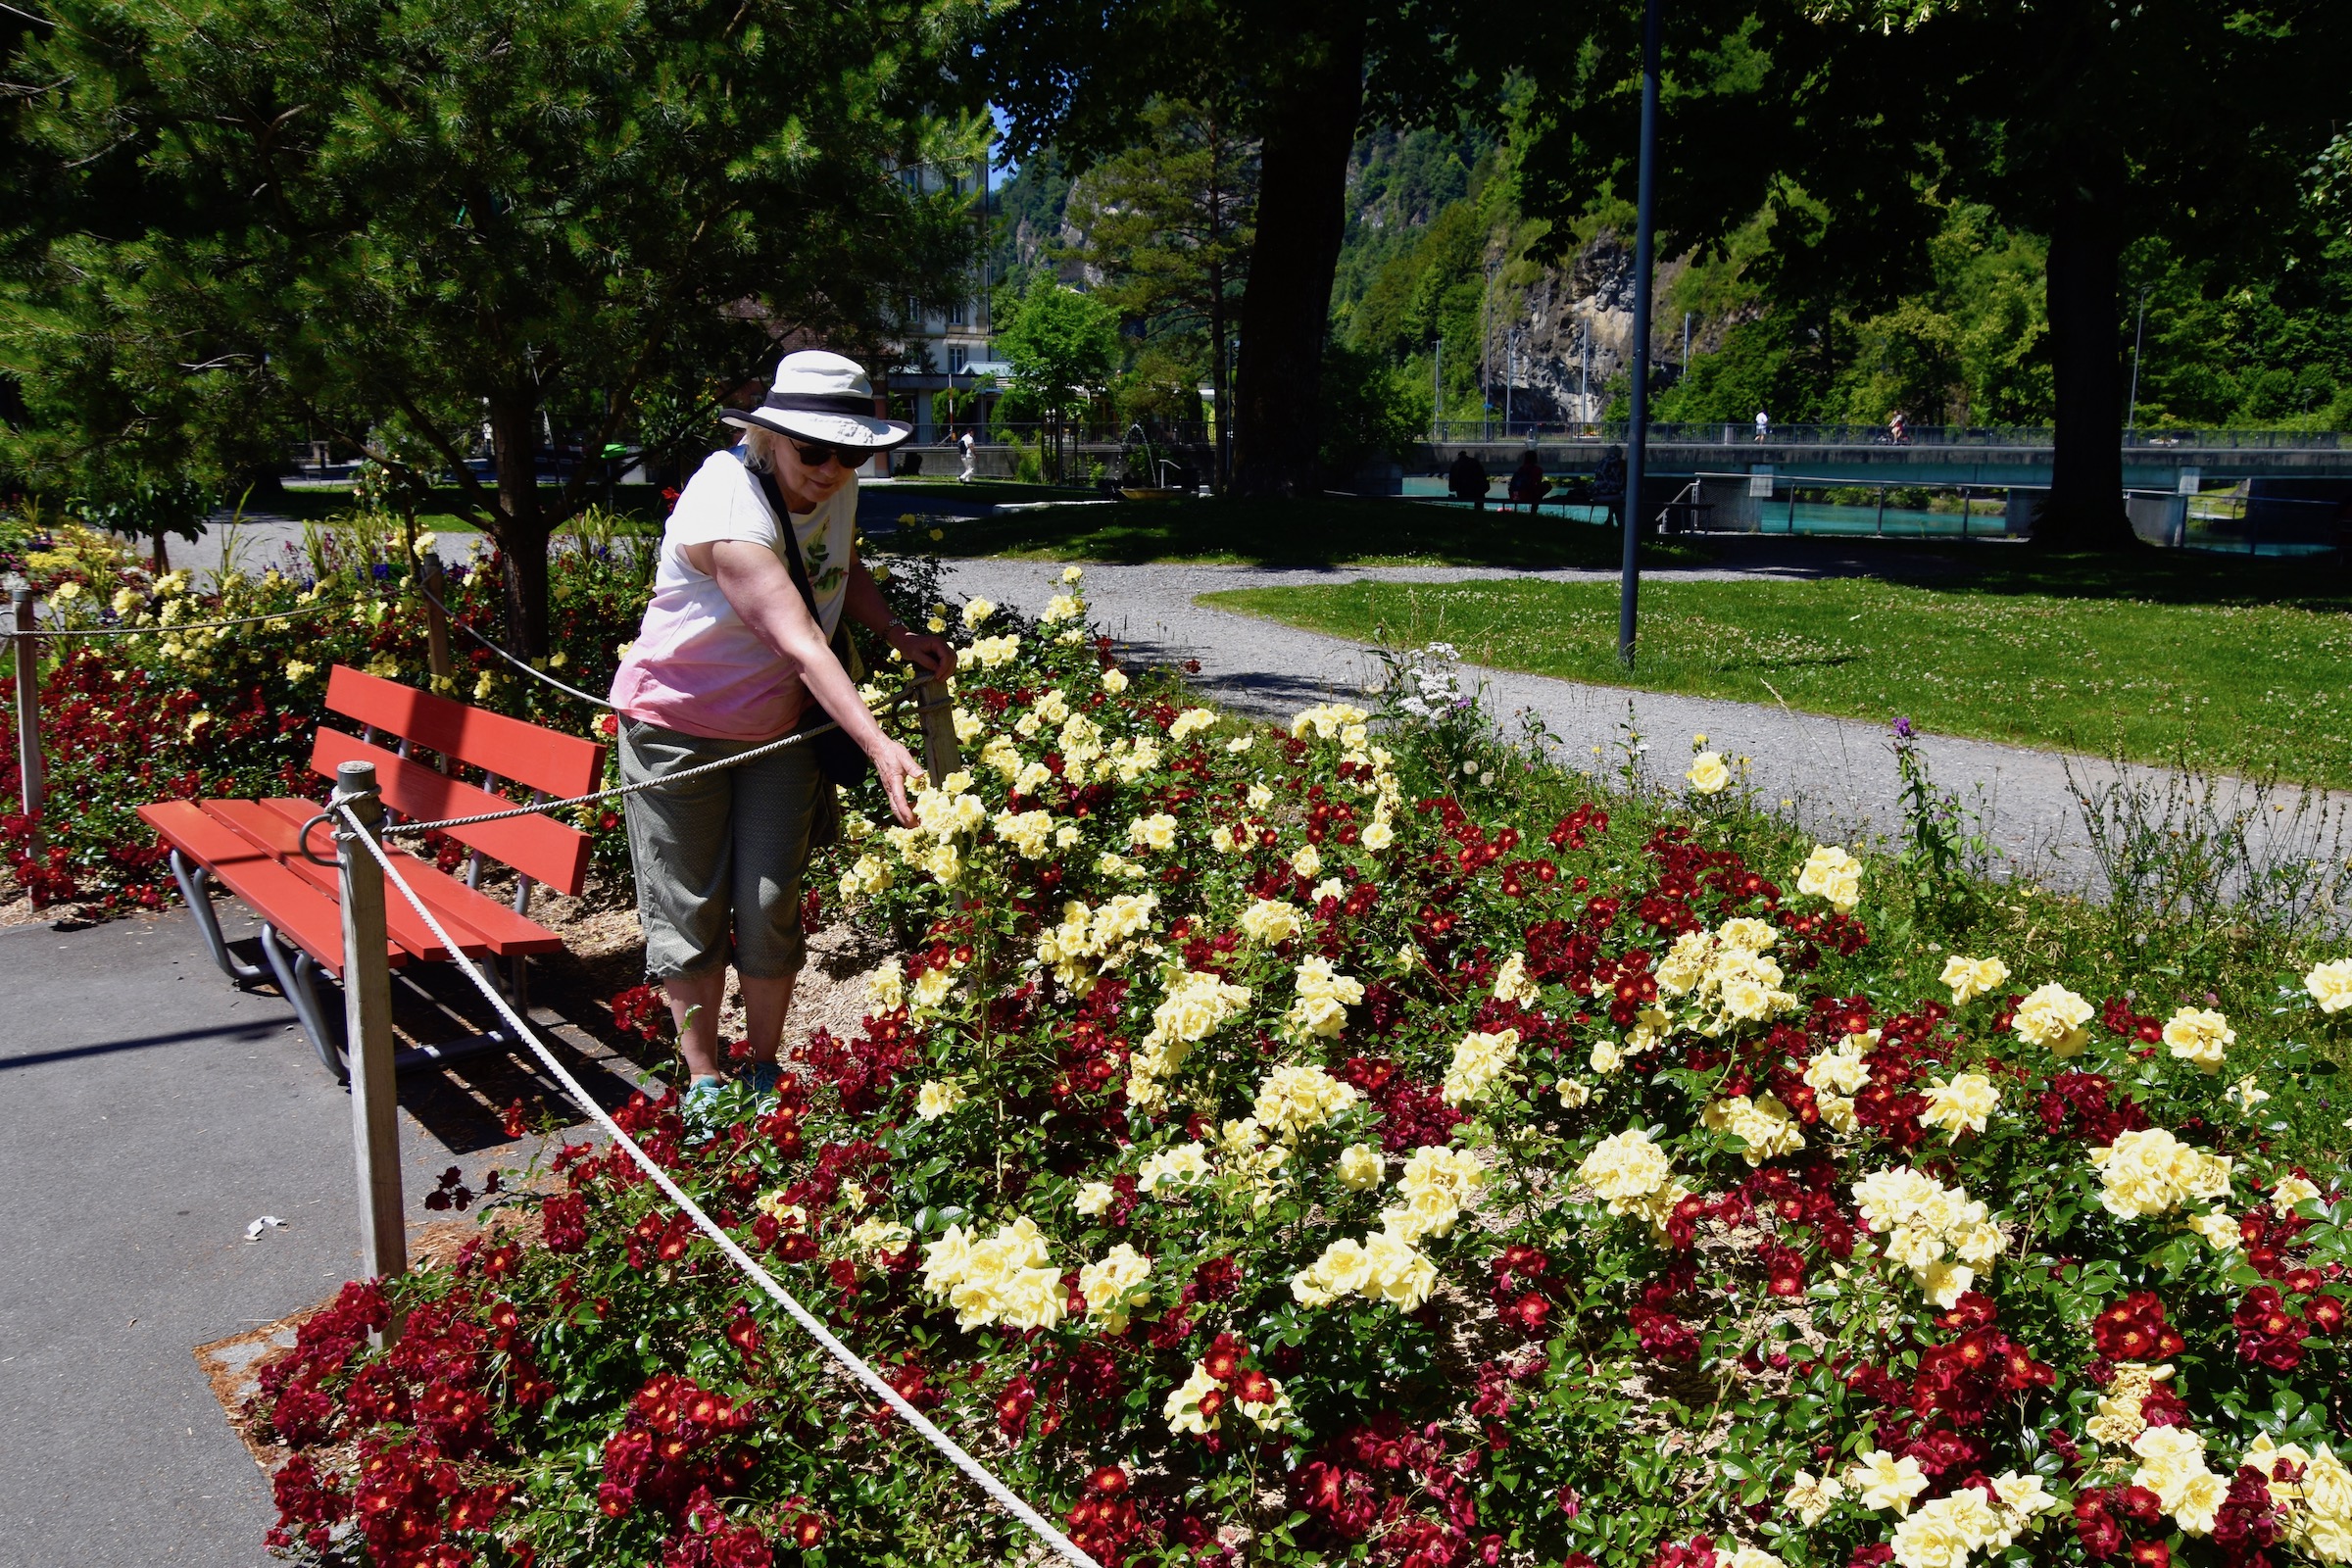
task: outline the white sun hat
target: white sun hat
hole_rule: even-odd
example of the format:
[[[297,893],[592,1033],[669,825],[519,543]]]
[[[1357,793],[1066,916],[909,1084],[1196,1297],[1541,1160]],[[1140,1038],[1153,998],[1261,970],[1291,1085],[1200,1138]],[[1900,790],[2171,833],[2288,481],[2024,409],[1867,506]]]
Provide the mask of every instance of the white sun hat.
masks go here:
[[[831,352],[808,350],[787,354],[780,363],[771,388],[760,406],[749,410],[721,409],[719,418],[734,425],[755,425],[812,441],[878,451],[897,446],[911,437],[912,426],[876,416],[875,401],[865,369],[856,362]]]

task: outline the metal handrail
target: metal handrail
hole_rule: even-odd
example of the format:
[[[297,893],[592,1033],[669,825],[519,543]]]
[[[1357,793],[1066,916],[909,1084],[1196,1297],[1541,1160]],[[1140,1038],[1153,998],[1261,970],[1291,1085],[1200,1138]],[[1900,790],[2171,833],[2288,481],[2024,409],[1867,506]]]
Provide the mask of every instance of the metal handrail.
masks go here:
[[[1771,423],[1759,443],[1752,421],[1652,421],[1647,436],[1651,444],[1726,447],[1844,447],[1882,450],[1970,448],[2049,449],[2056,433],[2050,426],[1909,426],[1902,441],[1894,440],[1884,424]],[[2252,450],[2345,450],[2342,434],[2331,431],[2176,427],[2130,432],[2122,440],[2124,449],[2155,451]],[[1623,444],[1631,428],[1626,421],[1552,421],[1448,418],[1431,426],[1428,444],[1485,444],[1542,442]]]

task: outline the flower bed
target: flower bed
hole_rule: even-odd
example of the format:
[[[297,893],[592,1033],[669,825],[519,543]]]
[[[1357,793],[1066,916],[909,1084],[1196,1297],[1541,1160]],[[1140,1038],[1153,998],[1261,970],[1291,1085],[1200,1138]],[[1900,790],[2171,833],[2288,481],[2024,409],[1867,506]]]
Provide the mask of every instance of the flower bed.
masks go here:
[[[2014,925],[2011,951],[1947,953],[1874,906],[1874,867],[1706,801],[1668,812],[1619,802],[1527,814],[1549,787],[1462,757],[1462,733],[1375,732],[1357,710],[1318,707],[1284,731],[1243,727],[1105,666],[1067,595],[1014,629],[983,605],[957,692],[968,771],[921,798],[915,830],[857,818],[834,872],[857,915],[908,937],[854,1037],[812,1036],[779,1097],[690,1125],[672,1100],[631,1102],[623,1125],[897,1387],[1103,1562],[1834,1566],[2352,1559],[2352,1475],[2338,1459],[2345,1249],[2320,1074],[2352,993],[2352,963],[2247,977],[2232,997],[2124,995],[2110,959]],[[1037,1560],[1037,1547],[779,1318],[617,1152],[580,1146],[451,1268],[347,1293],[270,1372],[259,1411],[298,1452],[277,1481],[282,1547],[333,1561],[720,1565]],[[396,1349],[364,1346],[394,1305],[408,1315]]]

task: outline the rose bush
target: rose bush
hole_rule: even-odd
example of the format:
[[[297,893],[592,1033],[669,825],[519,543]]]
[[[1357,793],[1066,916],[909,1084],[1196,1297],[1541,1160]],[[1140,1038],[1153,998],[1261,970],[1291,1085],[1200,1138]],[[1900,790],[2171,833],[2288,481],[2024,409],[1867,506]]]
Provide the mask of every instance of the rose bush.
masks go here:
[[[640,1096],[619,1118],[702,1202],[897,1387],[1104,1563],[1654,1564],[1661,1568],[1962,1568],[1990,1562],[2352,1561],[2352,1481],[2341,1394],[2347,1261],[2335,1111],[2324,1101],[2352,964],[2236,974],[2225,996],[2179,970],[2132,992],[2109,956],[2070,947],[2020,894],[1962,951],[1927,939],[1911,911],[1874,909],[1873,861],[1710,801],[1702,813],[1624,798],[1552,804],[1571,782],[1488,750],[1465,786],[1461,740],[1327,704],[1279,728],[1244,726],[1111,665],[1071,587],[1032,622],[979,607],[956,697],[966,764],[895,828],[869,799],[826,874],[855,916],[905,938],[855,1035],[813,1034],[775,1097],[731,1090],[708,1121]],[[565,1146],[535,1191],[493,1200],[493,1223],[453,1267],[347,1292],[271,1370],[256,1411],[297,1453],[276,1480],[281,1548],[335,1562],[698,1564],[1038,1560],[1038,1549],[780,1318],[617,1151]],[[383,1353],[365,1335],[398,1309],[406,1329]]]

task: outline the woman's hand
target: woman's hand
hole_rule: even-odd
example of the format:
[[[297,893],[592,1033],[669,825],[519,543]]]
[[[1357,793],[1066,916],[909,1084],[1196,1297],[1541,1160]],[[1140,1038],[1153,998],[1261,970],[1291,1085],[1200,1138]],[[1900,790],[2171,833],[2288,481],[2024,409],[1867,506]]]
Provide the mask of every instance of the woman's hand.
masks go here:
[[[943,678],[953,674],[957,664],[955,648],[943,637],[927,633],[918,633],[901,624],[894,624],[889,634],[891,645],[919,671],[935,678]]]
[[[868,744],[866,750],[888,798],[894,817],[901,827],[914,827],[915,818],[908,800],[911,781],[927,779],[923,767],[905,746],[876,729],[875,744]]]

